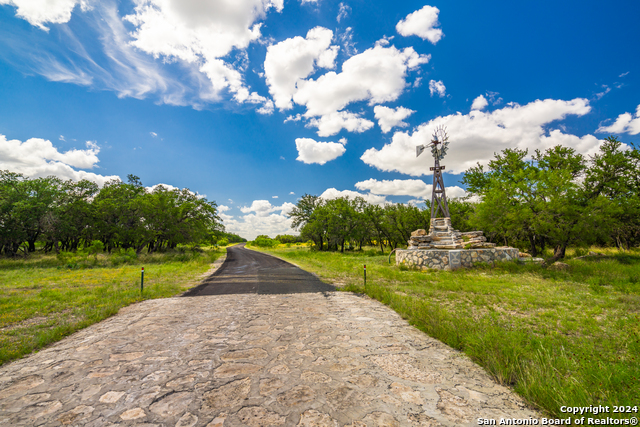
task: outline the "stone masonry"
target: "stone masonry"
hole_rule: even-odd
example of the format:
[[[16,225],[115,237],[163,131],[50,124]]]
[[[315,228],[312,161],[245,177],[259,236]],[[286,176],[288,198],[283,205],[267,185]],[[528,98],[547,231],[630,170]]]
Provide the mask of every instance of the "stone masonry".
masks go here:
[[[411,235],[408,245],[408,249],[445,249],[449,250],[462,249],[468,249],[493,248],[497,244],[487,242],[482,231],[459,232],[452,227],[450,218],[431,218],[429,234],[423,229],[414,230]]]
[[[462,267],[469,267],[478,262],[492,263],[496,261],[506,261],[518,258],[518,249],[507,247],[496,247],[495,243],[487,242],[482,231],[461,232],[453,228],[449,217],[445,218],[431,218],[429,234],[423,229],[416,230],[411,234],[407,250],[396,249],[396,265],[403,265],[424,270],[428,269],[451,270]]]
[[[462,267],[470,267],[476,263],[492,263],[496,261],[503,261],[518,260],[519,249],[507,247],[496,247],[498,248],[486,249],[441,250],[435,249],[430,250],[418,249],[396,250],[396,265],[404,265],[424,270],[428,269],[451,270]]]
[[[504,419],[541,417],[510,390],[494,382],[487,374],[464,355],[412,327],[396,313],[375,300],[344,292],[284,295],[245,294],[149,300],[121,309],[119,314],[76,333],[39,352],[0,367],[0,426],[80,426],[95,427],[130,426],[224,427],[299,426],[354,427],[395,426],[476,426],[478,418]]]

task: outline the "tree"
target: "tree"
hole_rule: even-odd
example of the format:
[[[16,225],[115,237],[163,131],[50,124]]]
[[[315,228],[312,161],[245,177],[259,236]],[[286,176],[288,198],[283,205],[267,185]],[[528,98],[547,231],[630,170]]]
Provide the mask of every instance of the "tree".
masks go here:
[[[381,250],[384,254],[385,241],[391,244],[385,228],[385,211],[380,206],[372,204],[366,203],[363,209],[363,217],[368,230],[370,240],[375,240],[380,247]]]
[[[19,209],[16,209],[19,203],[27,197],[25,183],[25,177],[21,174],[14,173],[4,170],[0,172],[0,250],[4,253],[12,256],[16,254],[26,237],[21,222]]]
[[[474,228],[484,230],[490,240],[499,239],[505,244],[524,240],[528,241],[533,255],[537,254],[536,240],[540,239],[536,231],[537,217],[540,207],[535,182],[537,178],[537,168],[525,160],[528,154],[528,150],[506,149],[489,162],[487,172],[480,164],[467,170],[461,182],[467,185],[467,191],[471,194],[480,197],[481,201],[476,207],[470,221]]]
[[[417,229],[429,229],[430,221],[430,212],[422,210],[415,206],[400,204],[389,204],[384,207],[385,220],[383,231],[386,235],[391,245],[395,248],[400,244],[405,245],[411,237],[411,233]]]
[[[468,192],[480,197],[470,221],[479,228],[489,232],[494,237],[502,238],[505,244],[527,241],[534,256],[548,244],[554,247],[553,260],[563,258],[568,245],[589,245],[610,232],[609,219],[616,211],[616,206],[591,188],[585,177],[589,175],[587,159],[570,147],[556,146],[542,152],[537,150],[530,161],[525,160],[528,154],[526,150],[510,149],[505,150],[490,161],[486,173],[481,165],[468,169],[462,181],[468,185]]]
[[[304,239],[299,235],[292,235],[288,234],[280,235],[280,234],[276,236],[275,240],[277,240],[284,244],[303,243]]]
[[[43,237],[45,244],[45,252],[58,247],[60,242],[63,250],[77,250],[82,240],[88,246],[93,239],[93,227],[95,223],[95,214],[92,199],[98,191],[98,187],[96,183],[86,180],[75,182],[70,180],[60,183],[60,190],[54,207],[48,211],[42,221]]]
[[[138,199],[146,192],[140,183],[135,181],[126,184],[119,180],[111,180],[106,183],[96,196],[93,202],[95,206],[96,216],[95,229],[97,238],[102,241],[107,251],[120,247],[127,249],[144,240],[143,234],[147,231],[144,226],[142,218],[141,203]]]
[[[302,237],[307,240],[313,240],[315,247],[322,252],[326,230],[326,210],[322,210],[323,202],[319,197],[306,194],[298,201],[295,208],[287,215],[293,219],[291,227],[295,230],[299,230]]]
[[[63,181],[55,177],[30,179],[22,175],[6,171],[0,171],[0,252],[13,256],[21,249],[26,253],[36,251],[36,241],[44,242],[44,251],[54,250],[75,251],[82,245],[96,247],[94,240],[99,240],[105,250],[134,248],[139,253],[146,246],[151,251],[167,248],[174,248],[179,244],[211,242],[213,237],[224,233],[224,229],[218,216],[216,203],[199,196],[187,189],[169,190],[163,186],[158,186],[151,193],[146,190],[137,176],[129,175],[127,184],[119,180],[108,181],[100,190],[95,183],[85,180],[75,182],[71,180]],[[236,235],[229,234],[236,241],[245,240]]]
[[[585,182],[585,187],[591,194],[591,198],[602,197],[610,203],[611,214],[608,222],[611,227],[611,236],[614,243],[618,248],[624,245],[629,248],[640,243],[640,151],[634,146],[626,147],[616,138],[610,135],[601,146],[599,152],[589,157],[589,167],[586,173]]]
[[[146,232],[141,234],[142,240],[136,250],[140,251],[145,245],[149,245],[149,253],[168,247],[173,248],[180,244],[207,240],[218,231],[223,231],[217,212],[215,202],[210,202],[203,198],[197,196],[188,189],[180,190],[176,189],[170,190],[163,186],[157,186],[152,193],[148,193],[138,199],[138,203],[143,216],[143,220]]]

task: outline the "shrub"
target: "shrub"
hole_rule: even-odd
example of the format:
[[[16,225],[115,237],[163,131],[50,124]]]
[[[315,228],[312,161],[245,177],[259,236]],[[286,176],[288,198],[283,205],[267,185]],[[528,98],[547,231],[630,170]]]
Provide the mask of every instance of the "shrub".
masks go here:
[[[274,247],[280,244],[281,243],[277,240],[272,239],[265,235],[260,235],[251,243],[255,245],[255,246],[262,247]]]
[[[113,251],[110,261],[113,266],[117,266],[119,265],[131,263],[136,261],[137,255],[134,249],[130,248],[125,250],[120,248]]]

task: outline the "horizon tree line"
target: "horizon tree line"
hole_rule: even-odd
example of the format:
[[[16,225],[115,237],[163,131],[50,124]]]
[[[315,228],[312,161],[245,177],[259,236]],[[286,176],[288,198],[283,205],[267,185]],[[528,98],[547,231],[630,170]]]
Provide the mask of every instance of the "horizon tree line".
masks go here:
[[[640,245],[640,151],[631,144],[626,147],[615,137],[607,137],[596,154],[586,156],[576,152],[574,148],[558,145],[543,151],[537,149],[528,160],[528,150],[506,149],[495,155],[486,168],[480,164],[465,171],[462,181],[467,187],[468,197],[448,200],[452,225],[460,231],[482,230],[489,241],[526,249],[535,257],[548,248],[553,249],[553,259],[563,258],[569,246],[586,247],[593,244],[614,246],[627,249]],[[381,206],[369,203],[361,197],[351,198],[344,197],[328,200],[305,193],[288,216],[293,219],[292,228],[299,231],[302,239],[312,241],[316,250],[330,250],[361,249],[363,245],[379,246],[383,253],[386,247],[395,248],[406,245],[412,231],[422,228],[428,230],[430,222],[430,202],[426,200],[424,208],[398,203]]]
[[[180,244],[213,244],[221,237],[230,240],[243,240],[238,236],[224,232],[224,227],[217,213],[217,204],[186,189],[169,189],[163,186],[156,186],[151,192],[145,188],[137,176],[128,174],[128,182],[113,180],[106,182],[102,188],[92,181],[63,180],[54,176],[31,179],[21,174],[8,171],[0,171],[0,253],[13,257],[20,252],[27,254],[36,250],[37,242],[45,252],[73,251],[90,246],[93,241],[101,241],[105,251],[110,252],[114,249],[134,249],[138,255],[145,249],[150,253],[173,248]]]

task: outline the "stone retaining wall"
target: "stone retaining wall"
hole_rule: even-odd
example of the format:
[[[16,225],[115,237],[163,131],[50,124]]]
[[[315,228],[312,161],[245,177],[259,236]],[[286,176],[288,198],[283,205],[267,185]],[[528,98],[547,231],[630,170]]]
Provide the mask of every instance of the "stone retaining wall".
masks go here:
[[[519,249],[513,248],[506,248],[479,249],[457,250],[439,250],[435,249],[431,250],[410,249],[404,250],[400,249],[396,250],[396,265],[403,265],[415,267],[422,269],[431,269],[450,270],[462,267],[470,267],[474,264],[483,262],[487,263],[491,263],[495,261],[507,261],[515,259],[518,260]]]

